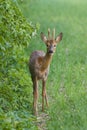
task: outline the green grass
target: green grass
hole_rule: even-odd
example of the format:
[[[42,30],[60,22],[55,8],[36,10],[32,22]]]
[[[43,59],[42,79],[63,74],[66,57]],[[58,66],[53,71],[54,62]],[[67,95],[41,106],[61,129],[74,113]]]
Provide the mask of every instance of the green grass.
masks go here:
[[[53,29],[55,27],[56,31],[56,35],[61,32],[63,32],[63,38],[62,42],[58,45],[51,64],[50,72],[47,83],[47,89],[49,97],[50,106],[48,111],[50,118],[50,119],[47,123],[47,129],[50,130],[87,130],[87,39],[87,29],[86,25],[87,21],[87,1],[85,0],[48,0],[50,1],[44,0],[40,0],[30,1],[28,4],[28,0],[26,0],[21,4],[22,10],[24,14],[28,20],[33,21],[33,23],[40,23],[40,29],[36,38],[32,40],[28,50],[29,55],[33,50],[45,50],[45,46],[40,39],[39,35],[42,30],[46,35],[47,33],[47,29],[49,28]]]

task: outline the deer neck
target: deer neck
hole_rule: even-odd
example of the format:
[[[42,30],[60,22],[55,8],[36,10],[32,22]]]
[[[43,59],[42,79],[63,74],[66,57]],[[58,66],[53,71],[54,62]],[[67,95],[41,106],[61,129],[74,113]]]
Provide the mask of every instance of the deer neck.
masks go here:
[[[43,59],[41,69],[43,71],[49,67],[52,59],[52,55],[51,55],[48,53],[47,52]]]

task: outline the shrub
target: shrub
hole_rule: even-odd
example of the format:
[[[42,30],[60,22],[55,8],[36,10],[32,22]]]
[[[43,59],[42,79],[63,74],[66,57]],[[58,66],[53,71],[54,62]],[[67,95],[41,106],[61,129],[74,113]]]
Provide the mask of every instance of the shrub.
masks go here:
[[[1,0],[0,5],[0,10],[1,14],[0,19],[0,78],[0,105],[1,116],[0,121],[0,126],[3,128],[7,127],[8,125],[3,127],[3,123],[5,119],[6,116],[8,115],[9,111],[13,113],[14,113],[13,111],[22,111],[22,115],[23,114],[23,110],[29,110],[30,108],[30,104],[31,98],[30,100],[31,88],[31,80],[28,74],[27,69],[28,58],[25,52],[25,48],[29,45],[29,41],[30,41],[32,37],[32,33],[34,35],[36,32],[37,28],[36,26],[29,23],[26,20],[19,9],[16,3],[10,0]],[[10,130],[14,126],[8,121],[7,120],[6,124],[9,124],[8,130],[10,126]],[[24,126],[20,126],[21,129]],[[15,118],[14,114],[13,115],[14,119]]]

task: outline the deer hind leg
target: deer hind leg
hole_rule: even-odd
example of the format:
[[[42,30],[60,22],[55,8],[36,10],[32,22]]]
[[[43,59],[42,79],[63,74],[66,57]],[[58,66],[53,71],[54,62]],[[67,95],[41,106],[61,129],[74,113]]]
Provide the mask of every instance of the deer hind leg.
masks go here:
[[[38,82],[36,78],[33,80],[33,109],[34,115],[37,115],[38,111],[37,107],[38,99]]]
[[[46,90],[46,81],[44,80],[42,80],[42,111],[44,111],[44,105],[45,103],[44,102],[46,101],[46,105],[48,108],[48,100]]]

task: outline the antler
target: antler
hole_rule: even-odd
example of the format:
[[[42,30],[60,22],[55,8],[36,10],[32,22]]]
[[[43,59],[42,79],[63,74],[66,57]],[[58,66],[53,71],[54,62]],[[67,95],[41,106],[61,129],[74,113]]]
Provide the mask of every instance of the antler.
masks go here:
[[[55,29],[54,27],[52,34],[52,38],[54,41],[55,37]]]
[[[52,38],[54,41],[55,37],[55,29],[54,27],[52,34]],[[50,36],[50,28],[48,28],[48,39],[49,41],[51,37]]]
[[[50,28],[48,28],[48,40],[50,40]]]

